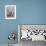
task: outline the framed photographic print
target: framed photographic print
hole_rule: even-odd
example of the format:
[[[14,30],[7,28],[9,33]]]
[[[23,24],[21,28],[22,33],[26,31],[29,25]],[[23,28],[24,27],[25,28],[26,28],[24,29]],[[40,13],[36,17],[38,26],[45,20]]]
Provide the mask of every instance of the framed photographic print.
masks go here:
[[[16,5],[5,5],[5,19],[16,19]]]

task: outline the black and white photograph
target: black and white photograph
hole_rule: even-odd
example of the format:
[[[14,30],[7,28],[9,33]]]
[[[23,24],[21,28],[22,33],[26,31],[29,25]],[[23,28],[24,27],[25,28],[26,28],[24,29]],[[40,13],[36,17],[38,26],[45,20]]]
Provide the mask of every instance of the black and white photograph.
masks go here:
[[[5,19],[16,19],[16,5],[5,5]]]

